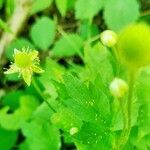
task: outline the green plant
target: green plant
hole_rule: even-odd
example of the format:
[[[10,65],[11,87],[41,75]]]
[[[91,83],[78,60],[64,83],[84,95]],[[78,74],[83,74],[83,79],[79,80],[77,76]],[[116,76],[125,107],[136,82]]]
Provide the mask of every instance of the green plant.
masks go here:
[[[0,6],[1,14],[0,25],[2,33],[0,39],[0,103],[0,150],[11,150],[11,149],[24,150],[85,150],[146,150],[150,148],[150,106],[149,102],[150,98],[150,53],[149,49],[150,45],[150,26],[145,22],[148,22],[149,10],[143,11],[145,4],[140,5],[139,1],[132,0],[87,0],[85,4],[85,0],[36,0],[32,1],[28,0],[0,0]],[[142,6],[142,11],[139,7]]]

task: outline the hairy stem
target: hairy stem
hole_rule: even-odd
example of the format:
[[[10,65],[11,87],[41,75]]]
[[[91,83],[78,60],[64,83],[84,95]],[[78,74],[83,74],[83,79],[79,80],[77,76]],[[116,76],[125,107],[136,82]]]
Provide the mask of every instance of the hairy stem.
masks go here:
[[[121,137],[119,142],[120,142],[118,146],[117,145],[117,150],[121,150],[125,145],[127,142],[129,138],[130,133],[132,125],[132,101],[134,85],[135,77],[135,71],[130,71],[129,78],[129,92],[127,102],[127,106],[126,111],[125,111],[123,116],[125,117],[124,122],[124,124],[127,124],[123,127],[125,127],[122,132]]]

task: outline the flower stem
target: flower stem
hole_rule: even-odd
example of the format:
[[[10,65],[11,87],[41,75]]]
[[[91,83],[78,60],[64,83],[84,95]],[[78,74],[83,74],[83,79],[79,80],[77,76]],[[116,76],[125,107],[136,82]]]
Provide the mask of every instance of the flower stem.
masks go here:
[[[128,123],[128,129],[127,136],[129,136],[131,128],[132,120],[132,103],[133,91],[134,87],[135,73],[134,72],[130,72],[129,83],[129,92],[127,104],[127,109]]]
[[[122,100],[123,99],[119,99],[119,102],[122,114],[123,118],[123,129],[120,137],[117,144],[116,149],[116,150],[120,150],[122,146],[123,148],[124,145],[125,135],[127,130],[128,122],[128,117],[126,112],[126,108],[125,110]]]
[[[100,35],[99,34],[97,35],[93,37],[92,37],[86,41],[85,42],[84,44],[88,44],[93,42],[99,39],[100,39]]]
[[[123,132],[122,133],[124,134],[127,128],[127,122],[128,118],[127,120],[127,115],[123,105],[123,102],[121,101],[119,101],[122,113],[123,117]]]
[[[74,42],[70,40],[70,39],[65,31],[63,31],[63,29],[59,26],[58,25],[57,30],[67,41],[77,53],[80,57],[82,60],[83,61],[84,61],[84,57],[82,53],[78,48]]]
[[[47,100],[45,97],[45,96],[42,92],[37,83],[35,79],[33,77],[32,82],[32,84],[37,92],[45,102],[48,106],[53,112],[57,112],[56,111]]]
[[[132,103],[133,91],[134,87],[135,75],[135,71],[130,71],[129,78],[129,92],[127,102],[127,107],[125,111],[124,113],[123,111],[124,123],[124,127],[119,141],[120,145],[119,143],[116,149],[119,150],[121,150],[125,145],[127,142],[129,138],[130,133],[132,125]]]

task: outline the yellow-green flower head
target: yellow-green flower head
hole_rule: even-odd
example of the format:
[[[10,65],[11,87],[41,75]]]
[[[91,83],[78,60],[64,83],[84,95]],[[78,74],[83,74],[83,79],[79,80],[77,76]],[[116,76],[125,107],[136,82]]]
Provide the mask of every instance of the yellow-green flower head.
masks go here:
[[[118,51],[119,57],[123,64],[125,64],[130,70],[134,70],[146,65],[148,65],[150,62],[150,26],[147,25],[143,23],[139,23],[137,24],[133,24],[128,26],[121,31],[119,36],[118,45]]]
[[[34,50],[26,49],[22,49],[22,51],[20,51],[16,49],[14,49],[14,63],[11,64],[9,69],[3,73],[7,74],[18,73],[23,76],[23,78],[27,85],[30,86],[31,82],[31,77],[32,79],[33,72],[38,73],[42,73],[45,71],[43,70],[39,67],[39,62],[38,51]]]
[[[100,37],[101,41],[102,42],[104,46],[111,47],[115,46],[118,40],[118,38],[117,34],[113,31],[109,30],[105,30],[105,31],[101,33]]]

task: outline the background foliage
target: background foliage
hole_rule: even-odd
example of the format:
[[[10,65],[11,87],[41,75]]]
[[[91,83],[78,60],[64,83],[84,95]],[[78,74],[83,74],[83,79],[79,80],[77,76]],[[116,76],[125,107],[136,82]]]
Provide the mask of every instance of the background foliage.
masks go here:
[[[108,87],[113,78],[117,76],[127,80],[127,74],[125,68],[121,65],[121,70],[117,72],[117,64],[110,50],[102,45],[99,39],[92,42],[95,37],[99,36],[100,33],[106,29],[110,29],[118,32],[128,24],[142,21],[150,23],[150,0],[31,0],[0,0],[0,72],[0,150],[8,150],[12,149],[25,150],[71,150],[75,149],[82,150],[111,150],[122,129],[121,111],[117,111],[119,107],[117,101],[113,99],[109,92]],[[150,106],[149,102],[150,98],[150,67],[143,69],[137,79],[135,89],[134,97],[132,130],[127,144],[124,149],[127,150],[146,150],[150,149]],[[45,71],[41,76],[35,75],[34,79],[37,83],[39,88],[32,85],[28,88],[17,74],[4,76],[3,72],[8,66],[13,59],[13,52],[14,48],[20,49],[23,47],[28,47],[39,51],[42,66]],[[43,96],[52,105],[56,112],[53,112],[43,100]],[[70,135],[70,129],[74,127],[78,128],[78,132],[74,135]],[[1,58],[1,52],[3,52],[3,56]]]

